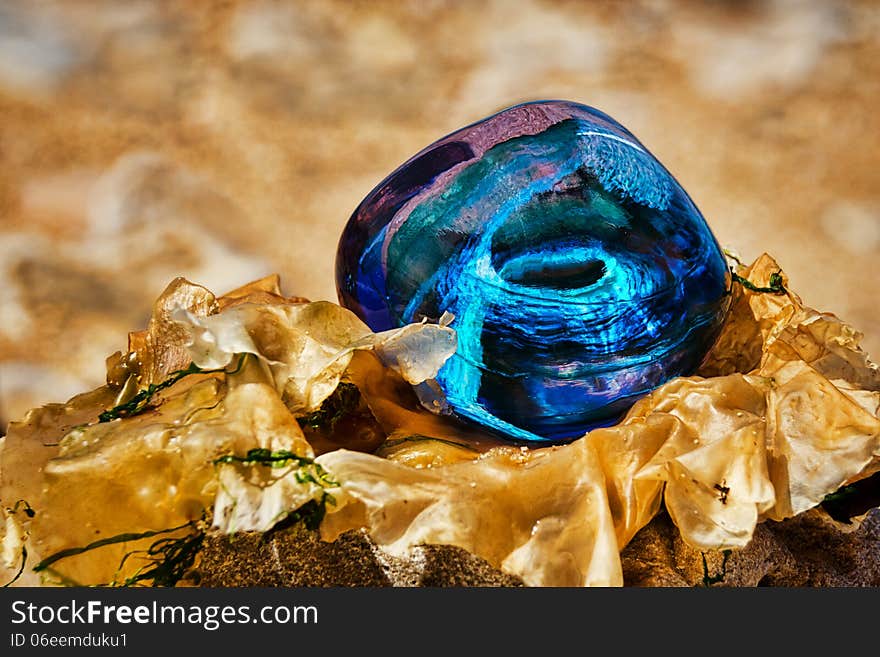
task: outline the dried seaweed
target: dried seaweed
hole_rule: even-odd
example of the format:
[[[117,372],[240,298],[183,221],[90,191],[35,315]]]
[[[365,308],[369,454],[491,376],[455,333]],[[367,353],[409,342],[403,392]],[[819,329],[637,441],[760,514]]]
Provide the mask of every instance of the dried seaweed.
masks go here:
[[[207,528],[204,514],[199,520],[194,520],[179,526],[160,530],[153,530],[137,533],[124,533],[96,541],[84,546],[66,549],[55,553],[44,559],[33,568],[34,572],[53,572],[51,566],[60,560],[95,550],[110,545],[134,541],[176,532],[191,526],[193,531],[181,537],[167,537],[159,539],[144,550],[134,550],[125,554],[120,561],[117,571],[117,575],[121,572],[129,558],[143,554],[148,563],[120,582],[115,579],[104,586],[117,587],[129,587],[139,585],[143,582],[151,582],[152,587],[173,587],[187,574],[192,567],[205,539]],[[63,577],[61,583],[69,585],[78,585],[73,581]]]
[[[84,546],[69,548],[56,552],[40,561],[33,569],[34,572],[39,572],[47,569],[53,564],[60,560],[81,554],[109,545],[140,540],[146,538],[175,532],[194,525],[195,521],[191,521],[176,527],[159,530],[153,530],[137,533],[123,533],[95,541]]]
[[[2,585],[2,588],[7,588],[17,581],[21,576],[24,571],[28,556],[27,547],[26,542],[23,542],[21,548],[21,557],[20,566],[14,577],[8,582]],[[20,506],[24,507],[23,511],[28,518],[34,518],[35,512],[28,502],[23,499],[19,499],[12,508],[7,511],[11,514],[18,513]]]
[[[134,586],[141,582],[149,581],[153,587],[172,587],[185,577],[192,567],[205,539],[206,529],[204,523],[195,526],[195,531],[178,538],[165,538],[157,540],[147,550],[131,552],[125,555],[120,563],[120,572],[129,557],[136,555],[144,555],[150,563],[124,580],[119,586],[126,587]]]
[[[172,372],[166,379],[157,384],[151,384],[146,388],[140,391],[127,401],[103,412],[98,417],[98,422],[103,423],[122,418],[134,416],[147,409],[153,397],[159,392],[172,386],[183,378],[193,374],[207,374],[218,373],[235,374],[239,372],[248,354],[243,354],[234,370],[228,372],[226,368],[210,369],[203,369],[191,363],[186,368]]]
[[[245,456],[226,455],[214,460],[215,465],[236,463],[246,466],[258,465],[274,468],[296,466],[294,477],[298,484],[314,484],[321,487],[321,497],[316,500],[311,500],[289,513],[280,523],[285,527],[301,521],[309,530],[317,530],[326,514],[327,505],[336,503],[335,497],[326,490],[339,487],[339,482],[335,481],[329,472],[311,458],[302,456],[286,450],[273,451],[263,448],[255,448],[248,451]]]

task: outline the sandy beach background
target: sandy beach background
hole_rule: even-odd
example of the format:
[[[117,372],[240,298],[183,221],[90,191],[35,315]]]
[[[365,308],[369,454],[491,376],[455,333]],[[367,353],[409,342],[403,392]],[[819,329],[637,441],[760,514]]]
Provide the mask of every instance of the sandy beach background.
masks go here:
[[[152,300],[179,274],[220,293],[272,272],[280,272],[286,293],[335,301],[333,266],[338,235],[355,206],[385,175],[418,150],[446,133],[517,102],[561,97],[595,106],[623,122],[672,171],[700,208],[720,241],[749,261],[765,250],[776,257],[807,304],[836,314],[864,332],[866,351],[880,359],[880,311],[876,297],[880,223],[880,3],[862,0],[555,2],[537,0],[453,1],[189,2],[8,0],[0,2],[0,425],[38,404],[62,400],[103,383],[105,356],[125,346],[127,331],[144,327]]]

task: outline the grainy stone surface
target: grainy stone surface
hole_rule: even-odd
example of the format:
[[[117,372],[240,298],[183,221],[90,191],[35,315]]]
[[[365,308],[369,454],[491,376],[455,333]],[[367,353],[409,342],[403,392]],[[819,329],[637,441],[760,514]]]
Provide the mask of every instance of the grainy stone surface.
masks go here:
[[[880,586],[880,508],[869,511],[860,521],[847,524],[833,520],[818,507],[786,521],[761,523],[748,547],[728,553],[698,551],[683,542],[669,517],[663,512],[635,536],[621,554],[625,586],[656,587],[731,586],[825,587]],[[332,543],[321,541],[315,534],[297,526],[262,535],[210,536],[203,550],[198,572],[201,586],[522,586],[521,581],[500,571],[462,549],[448,546],[423,546],[407,559],[396,559],[382,553],[363,532],[348,532]]]
[[[822,510],[817,508],[781,522],[765,522],[759,525],[751,542],[743,550],[731,551],[727,558],[720,552],[702,552],[684,544],[668,516],[660,514],[635,537],[622,553],[625,583],[632,586],[782,586],[786,587],[865,586],[880,586],[880,509],[872,509],[858,522],[847,524],[833,520]]]
[[[252,533],[229,536],[212,535],[206,541],[197,570],[199,585],[208,587],[231,586],[416,586],[429,587],[452,586],[522,586],[520,581],[491,567],[487,562],[459,548],[450,546],[424,546],[417,549],[409,559],[394,558],[380,551],[364,532],[348,531],[333,542],[321,541],[314,532],[296,526],[261,535]]]

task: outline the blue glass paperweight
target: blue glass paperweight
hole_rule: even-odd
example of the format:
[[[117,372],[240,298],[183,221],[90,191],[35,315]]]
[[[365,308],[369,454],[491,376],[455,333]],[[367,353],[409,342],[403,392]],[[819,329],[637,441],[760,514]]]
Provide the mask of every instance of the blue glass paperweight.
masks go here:
[[[566,441],[583,435],[589,429],[615,422],[641,396],[673,377],[693,374],[716,339],[729,303],[729,273],[723,253],[702,215],[677,181],[627,129],[597,109],[567,101],[541,101],[514,106],[438,140],[395,170],[361,202],[343,231],[337,255],[337,283],[340,303],[354,311],[376,332],[452,312],[458,339],[458,350],[436,377],[454,414],[518,441]]]

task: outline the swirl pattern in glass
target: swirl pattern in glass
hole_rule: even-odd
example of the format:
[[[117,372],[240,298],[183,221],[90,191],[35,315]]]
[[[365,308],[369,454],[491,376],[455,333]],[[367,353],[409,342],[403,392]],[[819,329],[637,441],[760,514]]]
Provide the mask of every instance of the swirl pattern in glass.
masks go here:
[[[542,101],[514,106],[437,141],[396,169],[361,202],[343,231],[337,255],[338,299],[377,331],[452,312],[458,337],[458,350],[436,377],[454,414],[517,441],[564,441],[581,436],[589,429],[615,422],[641,396],[675,376],[693,374],[716,338],[729,303],[729,273],[722,251],[702,215],[676,180],[626,128],[596,109],[566,101]]]

